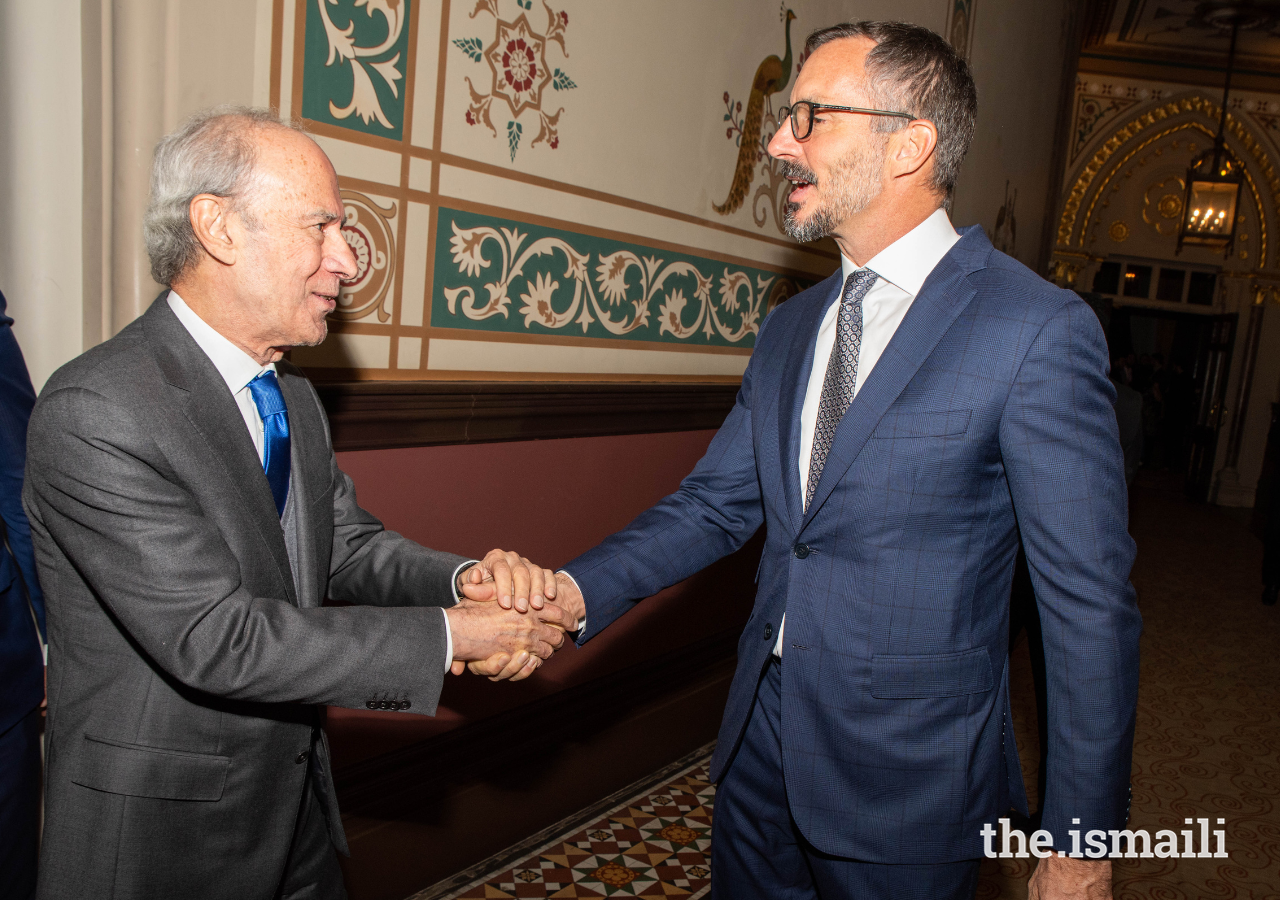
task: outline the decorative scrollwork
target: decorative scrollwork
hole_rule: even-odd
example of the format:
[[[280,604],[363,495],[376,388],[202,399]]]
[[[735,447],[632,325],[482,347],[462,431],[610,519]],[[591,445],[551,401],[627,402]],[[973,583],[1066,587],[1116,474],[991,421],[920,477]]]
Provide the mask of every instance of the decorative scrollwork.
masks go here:
[[[451,221],[450,251],[459,274],[474,278],[498,262],[497,278],[483,285],[484,300],[471,285],[443,288],[448,313],[480,321],[496,316],[509,317],[513,300],[518,298],[525,328],[537,324],[552,330],[580,324],[584,335],[596,321],[612,336],[626,337],[651,324],[655,304],[658,334],[686,340],[699,335],[736,345],[757,332],[764,313],[798,289],[794,281],[776,276],[752,275],[725,265],[718,281],[684,259],[669,261],[623,249],[597,254],[593,278],[590,253],[582,253],[561,237],[545,236],[528,242],[530,235],[515,228],[484,226],[464,228]],[[553,266],[551,272],[533,270],[532,262],[546,256],[562,258],[565,268]],[[485,256],[484,247],[494,245],[499,253],[491,260]],[[524,281],[525,291],[513,298],[517,280]]]

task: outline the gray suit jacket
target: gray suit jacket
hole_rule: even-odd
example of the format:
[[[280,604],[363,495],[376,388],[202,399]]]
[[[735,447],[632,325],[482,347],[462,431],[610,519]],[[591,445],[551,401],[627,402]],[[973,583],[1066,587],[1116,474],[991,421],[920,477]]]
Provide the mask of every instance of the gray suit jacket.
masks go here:
[[[270,898],[283,871],[307,771],[314,770],[336,847],[346,852],[324,740],[315,741],[322,704],[359,708],[388,702],[413,714],[433,714],[444,677],[446,633],[438,607],[453,605],[452,573],[464,558],[426,549],[390,531],[357,505],[352,481],[337,468],[324,414],[312,386],[295,367],[281,362],[277,371],[290,416],[296,582],[268,482],[236,404],[212,365],[162,298],[117,336],[61,368],[46,385],[31,417],[25,498],[48,602],[49,640],[46,815],[39,890],[40,898]],[[377,607],[321,607],[324,597]]]

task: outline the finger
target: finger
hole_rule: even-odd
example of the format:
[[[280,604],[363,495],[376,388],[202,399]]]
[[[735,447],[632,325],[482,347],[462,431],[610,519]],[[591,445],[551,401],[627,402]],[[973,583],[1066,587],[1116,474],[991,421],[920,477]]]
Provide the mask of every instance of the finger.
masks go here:
[[[511,552],[508,556],[508,563],[511,568],[513,583],[513,592],[512,596],[517,609],[522,613],[527,612],[530,593],[530,572],[525,560]]]
[[[510,661],[510,655],[506,653],[498,653],[484,660],[475,661],[468,663],[468,669],[474,674],[492,677],[500,672]]]
[[[563,633],[550,629],[538,632],[531,652],[542,658],[549,658],[559,645],[557,638],[561,641],[563,640]]]
[[[518,673],[528,663],[530,656],[528,652],[522,650],[515,654],[505,666],[495,675],[490,678],[491,681],[498,681],[510,679]]]
[[[578,627],[576,618],[562,607],[555,603],[547,603],[539,614],[539,619],[542,624],[555,627],[567,631],[576,631]]]
[[[546,570],[534,565],[528,560],[522,558],[522,563],[528,568],[530,581],[529,592],[529,600],[531,608],[537,610],[542,608],[545,602],[546,580]]]
[[[484,568],[478,564],[468,569],[462,574],[468,584],[481,584],[486,578],[486,573]]]
[[[530,659],[523,668],[510,679],[512,681],[521,681],[533,674],[541,664],[542,660],[535,656]]]
[[[465,598],[477,601],[491,601],[496,599],[497,590],[492,582],[477,584],[464,584],[462,587],[462,593]]]
[[[486,562],[494,580],[498,602],[505,609],[512,609],[512,578],[511,567],[503,551],[493,550],[486,558]]]
[[[548,600],[553,600],[556,598],[558,587],[555,574],[552,570],[543,569],[543,579],[544,585],[543,596]]]
[[[462,660],[456,660],[451,663],[450,670],[451,674],[457,676],[461,676],[466,669],[466,663]]]

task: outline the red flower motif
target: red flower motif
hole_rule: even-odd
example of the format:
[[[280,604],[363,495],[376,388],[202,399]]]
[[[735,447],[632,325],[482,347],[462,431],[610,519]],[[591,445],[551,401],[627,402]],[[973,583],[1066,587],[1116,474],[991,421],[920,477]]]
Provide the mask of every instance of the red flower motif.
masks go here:
[[[465,119],[469,125],[475,125],[476,121],[473,115],[472,111],[468,110],[465,115]]]
[[[550,140],[550,148],[554,149],[558,148],[558,137],[555,137]]]
[[[567,26],[569,19],[567,12],[561,11],[559,14],[562,24],[562,26]]]
[[[504,70],[504,79],[516,93],[529,91],[538,75],[535,53],[522,38],[508,42],[507,49],[502,58]]]

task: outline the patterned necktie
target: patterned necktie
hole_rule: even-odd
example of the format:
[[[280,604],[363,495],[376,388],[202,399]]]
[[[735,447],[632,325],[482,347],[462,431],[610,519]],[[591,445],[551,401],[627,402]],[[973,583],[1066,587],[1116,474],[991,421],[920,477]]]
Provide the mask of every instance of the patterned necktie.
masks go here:
[[[288,494],[291,467],[289,426],[287,408],[275,372],[267,371],[254,378],[248,385],[256,407],[262,419],[264,431],[264,446],[263,465],[279,516],[283,515]]]
[[[809,469],[804,508],[807,509],[814,495],[838,427],[843,416],[853,400],[863,328],[863,300],[878,278],[878,274],[865,268],[851,273],[845,283],[838,318],[836,338],[825,375],[816,421]]]

